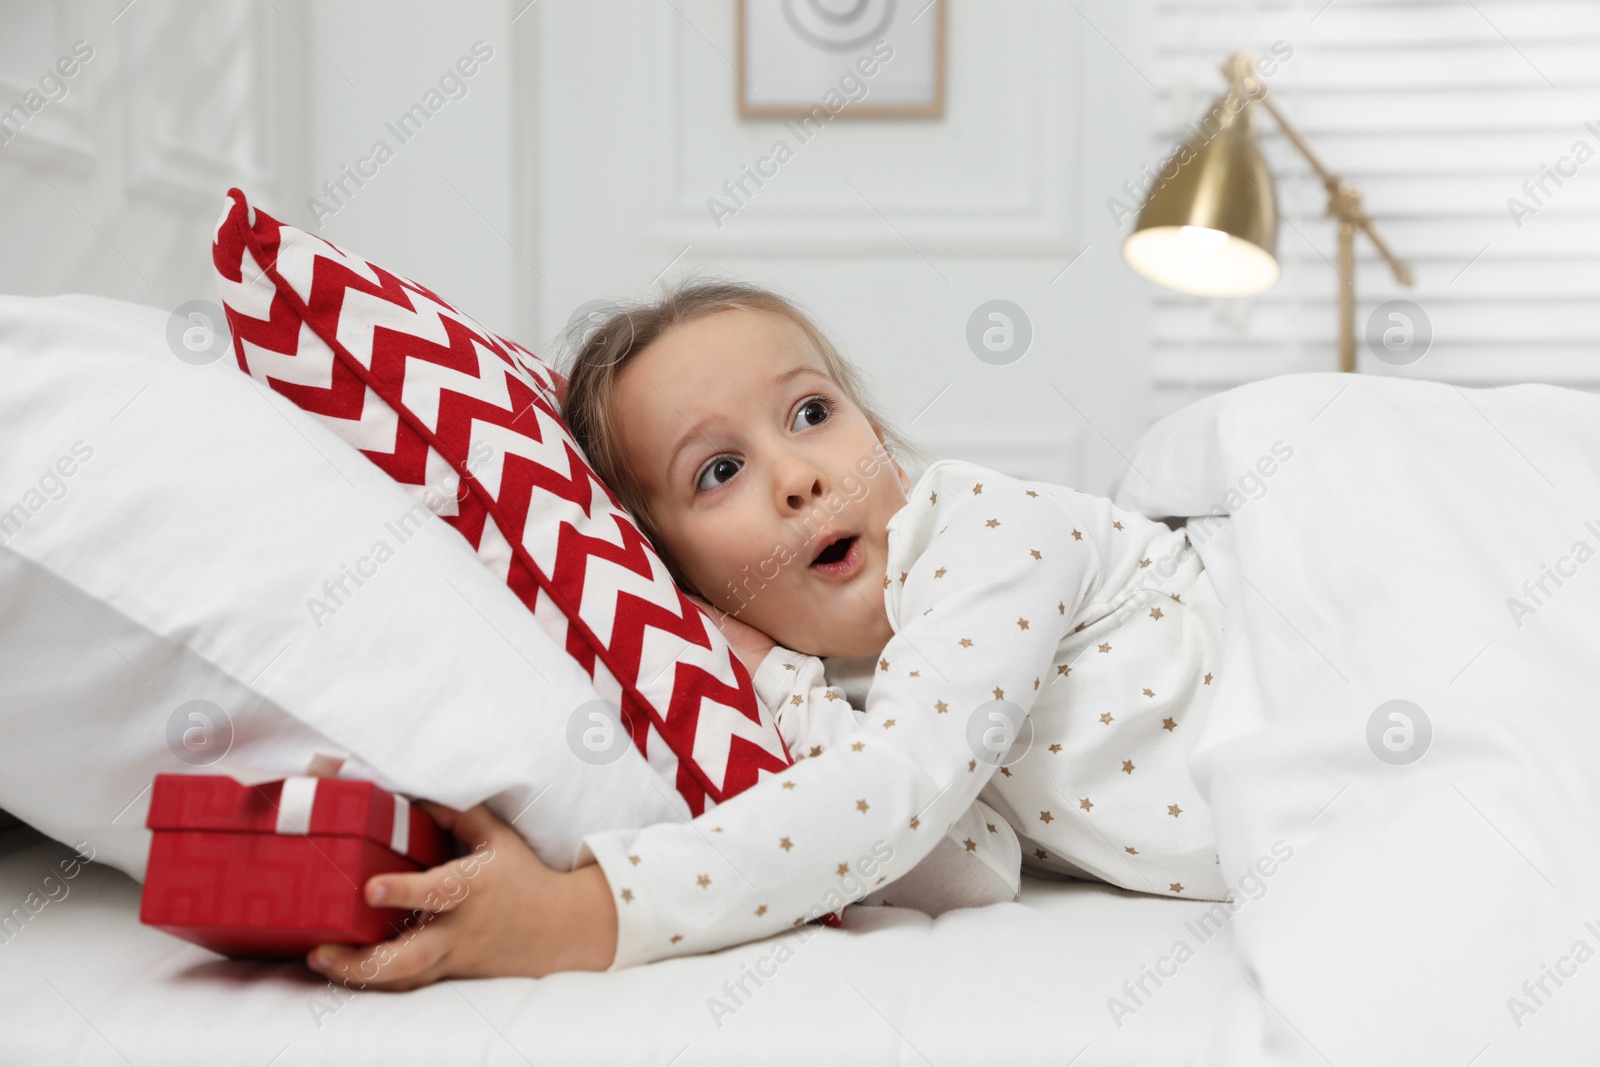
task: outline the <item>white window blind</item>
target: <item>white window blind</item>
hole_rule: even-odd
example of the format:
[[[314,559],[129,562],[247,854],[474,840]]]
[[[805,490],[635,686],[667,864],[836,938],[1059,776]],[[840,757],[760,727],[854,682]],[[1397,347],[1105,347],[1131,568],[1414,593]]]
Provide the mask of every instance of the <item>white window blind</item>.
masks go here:
[[[1218,69],[1227,56],[1245,46],[1263,54],[1283,40],[1295,54],[1268,81],[1277,103],[1328,168],[1362,188],[1367,210],[1396,254],[1412,264],[1417,284],[1402,288],[1365,236],[1357,236],[1356,319],[1358,365],[1362,371],[1488,385],[1534,380],[1600,390],[1600,59],[1600,0],[1218,0],[1155,0],[1153,64],[1158,135],[1149,158],[1160,162],[1225,86]],[[1153,322],[1152,376],[1157,417],[1210,392],[1281,372],[1337,369],[1336,234],[1322,184],[1265,112],[1259,114],[1263,145],[1278,187],[1280,282],[1265,294],[1247,300],[1221,301],[1158,291]],[[1432,326],[1433,345],[1419,362],[1399,368],[1375,359],[1364,338],[1368,319],[1380,302],[1407,299],[1422,308]]]

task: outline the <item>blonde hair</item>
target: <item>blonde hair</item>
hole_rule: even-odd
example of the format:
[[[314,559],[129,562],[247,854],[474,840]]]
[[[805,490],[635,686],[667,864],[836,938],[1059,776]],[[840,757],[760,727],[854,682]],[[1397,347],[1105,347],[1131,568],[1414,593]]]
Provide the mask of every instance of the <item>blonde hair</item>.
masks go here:
[[[562,361],[568,381],[562,407],[564,421],[597,475],[610,487],[654,546],[679,586],[694,591],[681,567],[658,535],[648,500],[624,462],[614,412],[618,381],[631,360],[675,327],[724,311],[741,310],[765,312],[784,317],[802,330],[820,355],[833,382],[861,411],[891,453],[916,478],[911,466],[924,464],[926,457],[886,418],[869,397],[861,375],[796,303],[774,291],[735,281],[689,277],[665,285],[659,296],[644,300],[603,302],[587,306],[587,313],[570,323],[562,340],[571,357]]]

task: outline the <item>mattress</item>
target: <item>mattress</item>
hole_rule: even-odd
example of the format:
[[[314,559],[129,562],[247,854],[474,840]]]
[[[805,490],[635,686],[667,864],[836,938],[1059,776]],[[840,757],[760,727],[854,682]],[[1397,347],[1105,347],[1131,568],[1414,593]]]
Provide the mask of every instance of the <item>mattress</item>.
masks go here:
[[[1240,972],[1229,927],[1201,924],[1209,904],[1145,896],[1098,884],[1024,878],[1020,902],[929,917],[903,909],[851,906],[843,930],[815,927],[705,956],[671,960],[610,974],[565,974],[542,979],[454,980],[409,993],[347,992],[297,965],[229,961],[138,923],[139,885],[109,866],[89,864],[71,881],[46,880],[72,852],[23,825],[0,830],[0,921],[0,1000],[0,1064],[270,1065],[607,1063],[652,1065],[869,1063],[874,1064],[1046,1063],[1082,1067],[1189,1063],[1203,1044]]]

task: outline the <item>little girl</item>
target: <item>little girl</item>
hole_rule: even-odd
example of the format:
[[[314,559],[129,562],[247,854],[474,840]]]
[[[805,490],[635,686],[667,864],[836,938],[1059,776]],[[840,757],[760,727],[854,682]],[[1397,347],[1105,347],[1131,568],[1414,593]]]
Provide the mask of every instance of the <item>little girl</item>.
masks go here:
[[[730,616],[724,626],[800,761],[689,823],[594,835],[585,842],[613,890],[619,924],[615,966],[725,947],[824,915],[914,871],[899,890],[919,897],[964,871],[949,861],[917,867],[945,839],[957,842],[1015,888],[1014,862],[1048,874],[1094,878],[1140,892],[1223,899],[1210,816],[1187,772],[1187,758],[1206,711],[1220,640],[1219,605],[1185,534],[1072,489],[1018,480],[966,462],[937,461],[914,484],[894,455],[908,450],[863,397],[856,373],[805,315],[778,294],[736,284],[698,283],[668,291],[659,301],[618,311],[583,343],[572,364],[564,414],[581,447],[654,543],[681,586]],[[861,715],[826,684],[820,657],[875,657],[877,668]],[[974,881],[957,892],[982,899],[991,891]],[[999,816],[1022,845],[1008,849]]]

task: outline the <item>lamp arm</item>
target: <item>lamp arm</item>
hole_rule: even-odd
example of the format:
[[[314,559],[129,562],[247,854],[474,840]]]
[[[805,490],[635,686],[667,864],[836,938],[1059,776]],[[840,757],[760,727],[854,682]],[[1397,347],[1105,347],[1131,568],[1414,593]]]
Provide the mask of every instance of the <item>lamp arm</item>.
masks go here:
[[[1254,101],[1262,106],[1273,118],[1299,152],[1305,157],[1324,184],[1332,189],[1343,182],[1340,177],[1328,170],[1312,150],[1309,144],[1298,131],[1275,106],[1264,83],[1260,83],[1260,94]]]
[[[1357,227],[1365,233],[1388,264],[1397,281],[1406,286],[1412,285],[1414,279],[1410,266],[1394,254],[1378,231],[1375,223],[1362,207],[1359,190],[1325,167],[1305,139],[1274,105],[1264,82],[1255,76],[1253,57],[1247,52],[1241,52],[1229,59],[1222,69],[1225,78],[1248,101],[1260,104],[1272,117],[1301,155],[1305,158],[1322,181],[1330,196],[1329,208],[1330,214]]]
[[[1390,249],[1378,231],[1374,222],[1358,204],[1353,212],[1348,213],[1351,221],[1366,234],[1389,265],[1394,276],[1399,283],[1408,287],[1413,284],[1414,278],[1409,264],[1397,257]]]

